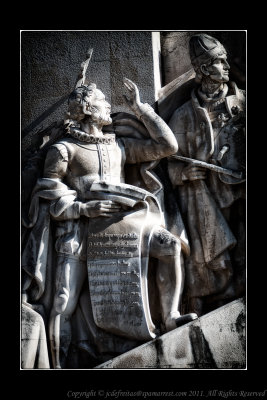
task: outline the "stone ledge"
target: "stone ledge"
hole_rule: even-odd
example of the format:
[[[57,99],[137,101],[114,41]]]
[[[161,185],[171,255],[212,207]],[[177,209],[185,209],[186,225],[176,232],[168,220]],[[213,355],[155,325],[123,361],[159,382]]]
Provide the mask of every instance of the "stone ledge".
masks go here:
[[[144,368],[151,369],[164,368],[187,369],[246,369],[246,346],[245,331],[246,315],[245,300],[241,298],[215,310],[187,324],[161,336],[136,348],[95,367],[96,368],[139,369]]]

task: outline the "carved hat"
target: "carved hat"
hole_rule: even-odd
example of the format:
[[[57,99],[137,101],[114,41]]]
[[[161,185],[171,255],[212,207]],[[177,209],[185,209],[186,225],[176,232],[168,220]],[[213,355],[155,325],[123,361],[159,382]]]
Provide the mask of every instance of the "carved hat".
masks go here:
[[[196,34],[190,38],[189,45],[190,56],[191,62],[194,68],[197,68],[206,63],[226,53],[226,51],[222,44],[216,39],[206,34]]]

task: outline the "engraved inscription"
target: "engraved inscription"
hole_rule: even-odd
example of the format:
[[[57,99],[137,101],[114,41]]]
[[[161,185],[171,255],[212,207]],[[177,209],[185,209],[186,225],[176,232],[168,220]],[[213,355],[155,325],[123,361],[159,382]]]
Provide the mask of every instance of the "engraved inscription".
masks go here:
[[[90,233],[88,237],[88,258],[94,258],[98,257],[103,258],[111,258],[115,257],[130,258],[134,257],[138,251],[139,248],[138,243],[139,236],[134,232],[125,234],[105,233]]]
[[[143,315],[140,279],[140,272],[139,259],[135,257],[128,260],[119,258],[115,261],[114,259],[99,262],[99,260],[88,262],[89,284],[92,303],[96,320],[100,325],[103,321],[111,323],[115,322],[117,318],[124,321],[124,324],[135,327],[142,326],[142,319]]]
[[[101,231],[101,224],[93,225],[88,236],[87,260],[89,287],[94,319],[97,325],[101,328],[106,329],[118,334],[126,334],[130,337],[149,337],[146,316],[144,306],[143,284],[141,286],[141,270],[142,266],[141,261],[141,244],[142,230],[144,219],[144,215],[138,215],[135,219],[133,216],[125,217],[121,221],[109,224],[103,220],[103,228]]]
[[[139,236],[135,233],[120,234],[114,233],[89,233],[88,237],[89,239],[94,238],[99,238],[103,239],[107,238],[110,239],[110,238],[114,239],[134,239],[134,240],[138,239]]]
[[[133,257],[133,252],[128,252],[122,251],[116,250],[118,251],[88,251],[88,256],[109,256],[107,257],[114,256],[132,257]]]

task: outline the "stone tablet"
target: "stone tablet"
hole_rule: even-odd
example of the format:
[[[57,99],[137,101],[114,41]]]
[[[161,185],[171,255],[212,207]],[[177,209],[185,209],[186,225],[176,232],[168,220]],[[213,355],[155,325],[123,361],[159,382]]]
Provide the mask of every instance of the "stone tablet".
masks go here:
[[[136,211],[122,212],[113,217],[95,219],[90,225],[88,240],[88,255],[87,260],[90,293],[95,323],[99,327],[105,330],[134,339],[143,340],[148,340],[155,337],[155,327],[151,319],[149,308],[147,282],[148,255],[143,255],[142,248],[148,248],[149,236],[143,233],[146,231],[147,219],[149,215],[149,202],[142,201],[137,205],[142,208]]]

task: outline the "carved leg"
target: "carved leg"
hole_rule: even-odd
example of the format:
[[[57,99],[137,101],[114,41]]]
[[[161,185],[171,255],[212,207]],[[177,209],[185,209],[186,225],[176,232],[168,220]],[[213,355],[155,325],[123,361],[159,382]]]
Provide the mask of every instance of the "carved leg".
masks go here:
[[[61,368],[60,361],[60,355],[59,357],[60,351],[60,319],[61,315],[57,313],[55,309],[53,309],[50,316],[49,327],[49,332],[50,344],[52,359],[52,364],[55,369],[57,368]]]
[[[182,291],[182,274],[180,262],[177,257],[171,256],[166,256],[162,257],[158,257],[159,261],[156,276],[156,280],[159,291],[161,308],[162,318],[165,324],[166,330],[169,331],[176,328],[176,321],[180,316],[180,312],[178,311],[180,308],[180,303]]]
[[[193,297],[189,299],[189,303],[188,308],[189,308],[189,312],[194,313],[195,313],[199,316],[203,315],[202,314],[203,306],[203,299],[200,297]]]
[[[84,280],[86,276],[86,265],[78,260],[68,258],[63,256],[59,256],[56,275],[56,291],[55,295],[49,323],[49,333],[52,357],[52,361],[54,368],[64,368],[71,339],[71,328],[70,319],[76,307]]]
[[[181,251],[181,245],[180,240],[163,228],[156,228],[151,239],[150,250],[150,255],[158,259],[159,260],[156,275],[156,280],[159,292],[161,307],[162,318],[165,325],[166,331],[170,331],[185,323],[197,318],[197,314],[188,314],[181,317],[180,308],[184,282],[184,276],[183,257]]]

